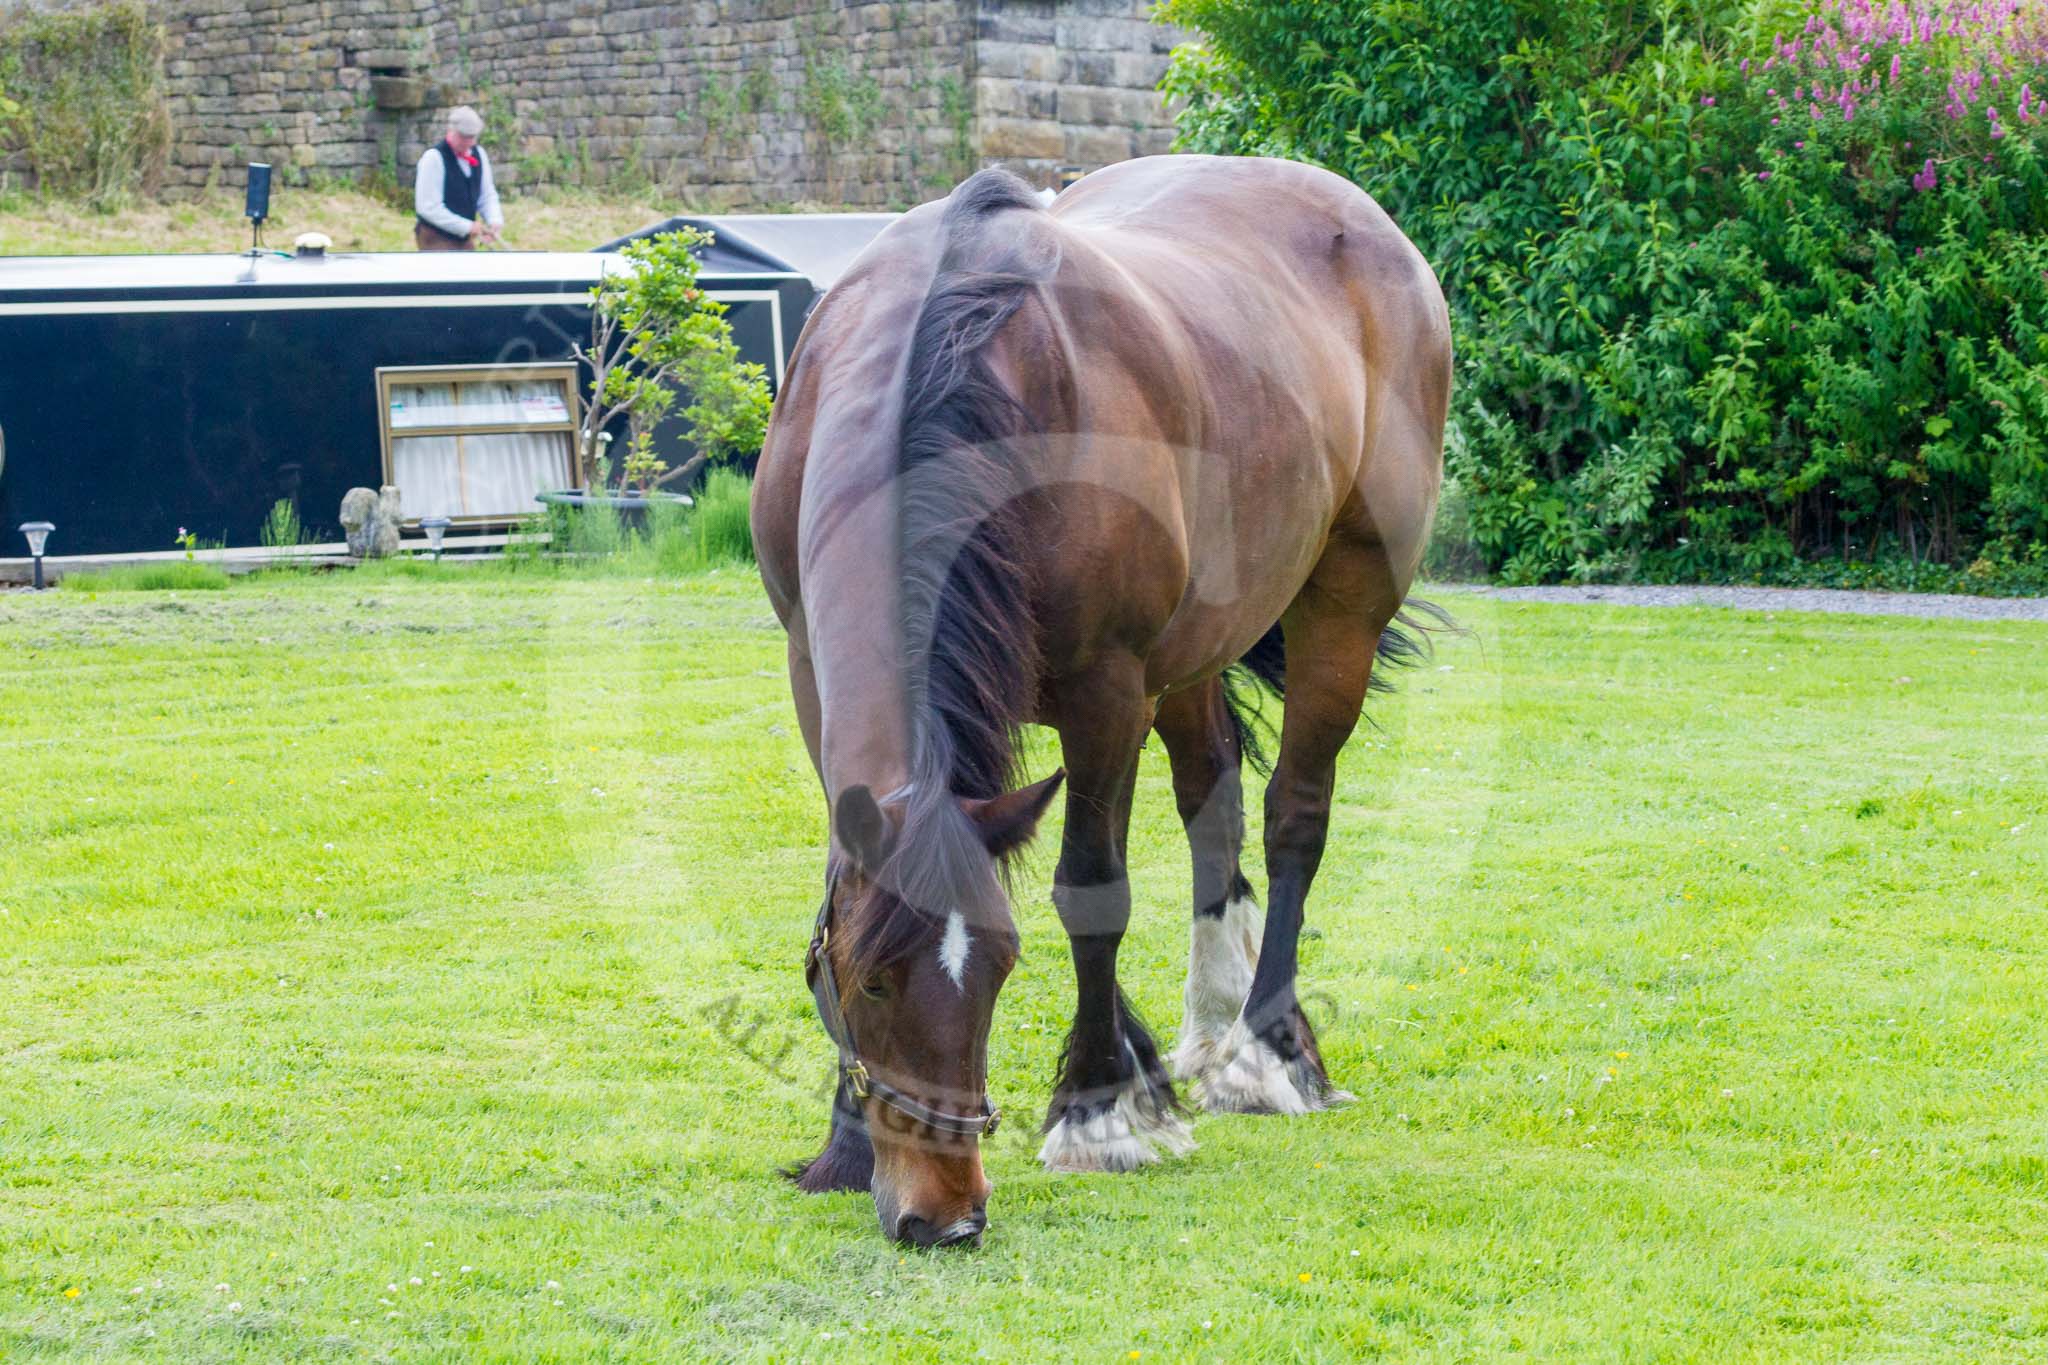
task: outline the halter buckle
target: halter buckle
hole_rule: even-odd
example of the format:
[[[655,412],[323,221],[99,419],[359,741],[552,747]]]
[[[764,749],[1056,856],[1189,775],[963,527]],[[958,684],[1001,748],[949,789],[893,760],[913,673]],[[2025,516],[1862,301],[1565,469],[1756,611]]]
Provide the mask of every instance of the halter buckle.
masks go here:
[[[981,1135],[985,1138],[993,1138],[997,1132],[1001,1117],[1001,1109],[992,1107],[986,1118]]]
[[[857,1099],[866,1099],[870,1092],[870,1078],[863,1062],[856,1058],[845,1067],[845,1075],[850,1093]]]

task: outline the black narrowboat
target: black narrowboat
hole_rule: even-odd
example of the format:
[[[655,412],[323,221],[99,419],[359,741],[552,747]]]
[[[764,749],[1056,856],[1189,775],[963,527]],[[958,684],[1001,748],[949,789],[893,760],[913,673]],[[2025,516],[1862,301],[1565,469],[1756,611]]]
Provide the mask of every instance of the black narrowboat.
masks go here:
[[[589,336],[588,291],[617,257],[604,250],[582,253],[282,254],[8,258],[0,261],[0,536],[13,543],[18,523],[52,521],[51,553],[67,556],[170,550],[181,532],[228,547],[255,546],[272,506],[287,500],[306,526],[331,539],[343,493],[355,486],[397,485],[408,522],[439,514],[462,526],[506,525],[535,509],[534,494],[575,483],[571,453],[587,380],[572,360],[572,344]],[[742,220],[675,219],[647,231],[692,224],[716,233],[699,278],[707,293],[727,304],[737,346],[779,384],[805,315],[838,267],[888,221],[880,215],[823,215],[792,237],[811,270],[749,240]]]

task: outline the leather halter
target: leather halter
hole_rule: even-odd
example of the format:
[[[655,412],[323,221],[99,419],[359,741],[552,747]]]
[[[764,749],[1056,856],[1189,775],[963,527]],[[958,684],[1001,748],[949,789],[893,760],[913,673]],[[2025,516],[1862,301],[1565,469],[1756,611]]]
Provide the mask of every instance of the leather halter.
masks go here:
[[[849,1092],[859,1100],[870,1096],[916,1122],[957,1136],[993,1136],[997,1131],[1002,1113],[984,1094],[979,1115],[965,1115],[932,1108],[872,1074],[864,1064],[840,1004],[840,995],[828,951],[833,892],[837,880],[830,879],[806,956],[806,975],[824,1027],[838,1050],[841,1076]]]

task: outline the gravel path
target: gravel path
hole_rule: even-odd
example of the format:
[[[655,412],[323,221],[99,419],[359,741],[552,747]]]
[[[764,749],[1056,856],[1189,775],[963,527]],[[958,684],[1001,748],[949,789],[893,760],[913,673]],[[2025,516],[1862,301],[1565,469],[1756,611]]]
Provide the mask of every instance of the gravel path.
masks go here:
[[[1682,606],[1715,606],[1757,611],[1812,612],[1955,619],[2048,621],[2048,598],[1992,598],[1975,596],[1843,590],[1700,586],[1558,586],[1505,588],[1482,585],[1455,585],[1457,590],[1507,600],[1667,607]]]

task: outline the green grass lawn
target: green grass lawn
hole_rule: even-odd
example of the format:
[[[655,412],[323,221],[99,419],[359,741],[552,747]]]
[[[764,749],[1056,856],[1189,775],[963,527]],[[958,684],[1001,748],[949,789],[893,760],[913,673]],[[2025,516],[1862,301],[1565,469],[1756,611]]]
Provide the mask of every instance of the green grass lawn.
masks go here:
[[[2007,1359],[2048,1357],[2048,724],[2048,627],[1449,601],[1475,635],[1445,642],[1349,751],[1303,970],[1333,1076],[1358,1103],[1306,1119],[1202,1117],[1192,1158],[1127,1177],[1048,1177],[1021,1119],[991,1144],[992,1230],[979,1253],[906,1253],[882,1241],[866,1196],[800,1197],[772,1173],[820,1144],[829,1058],[798,965],[820,886],[823,813],[786,698],[780,633],[749,571],[669,582],[476,576],[450,571],[239,583],[225,592],[4,595],[0,612],[0,1357],[207,1360],[1069,1359]],[[1025,958],[999,1005],[990,1084],[1013,1117],[1043,1109],[1072,987],[1041,854],[1021,886]],[[1147,755],[1132,846],[1138,900],[1125,983],[1164,1038],[1178,1021],[1189,891],[1184,849],[1157,749]]]

